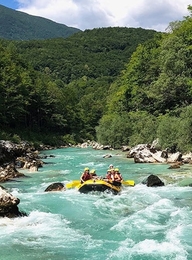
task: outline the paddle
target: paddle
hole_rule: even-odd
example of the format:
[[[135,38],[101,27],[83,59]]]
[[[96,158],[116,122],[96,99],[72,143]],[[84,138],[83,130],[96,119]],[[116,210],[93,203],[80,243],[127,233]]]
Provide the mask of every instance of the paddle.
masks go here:
[[[80,184],[80,180],[73,180],[73,181],[65,184],[65,187],[69,189],[72,188],[74,188]]]
[[[135,186],[135,184],[134,180],[124,180],[126,181],[122,181],[123,186],[124,185],[131,186]]]

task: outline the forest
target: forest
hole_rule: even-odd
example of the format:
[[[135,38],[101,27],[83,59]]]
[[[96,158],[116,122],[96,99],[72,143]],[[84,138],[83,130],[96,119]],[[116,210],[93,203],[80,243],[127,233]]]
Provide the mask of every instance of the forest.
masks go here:
[[[160,148],[167,149],[174,151],[188,152],[192,150],[192,59],[191,51],[192,47],[192,7],[188,6],[189,16],[184,17],[182,21],[171,22],[165,33],[139,28],[100,28],[77,33],[65,39],[61,38],[41,40],[18,41],[0,39],[0,90],[1,94],[0,111],[0,138],[19,142],[24,139],[34,143],[41,143],[53,145],[74,144],[88,140],[93,140],[110,145],[114,148],[119,148],[123,145],[133,146],[139,143],[149,143],[158,138]]]

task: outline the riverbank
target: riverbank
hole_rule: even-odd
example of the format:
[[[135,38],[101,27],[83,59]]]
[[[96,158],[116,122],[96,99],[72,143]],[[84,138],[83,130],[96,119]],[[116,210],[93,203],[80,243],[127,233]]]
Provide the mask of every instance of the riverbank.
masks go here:
[[[42,161],[48,157],[39,153],[43,151],[56,149],[67,148],[67,146],[58,147],[54,147],[47,145],[43,145],[36,147],[27,142],[21,142],[18,144],[13,143],[9,141],[0,140],[0,182],[5,182],[13,178],[23,177],[24,175],[17,170],[22,169],[26,169],[32,172],[38,171],[39,168],[43,167],[44,161]],[[73,146],[68,147],[78,147],[83,149],[86,148],[91,147],[92,149],[106,151],[106,152],[103,156],[104,158],[108,158],[112,157],[112,154],[120,155],[126,158],[133,159],[135,163],[164,163],[168,164],[170,168],[179,168],[185,164],[192,164],[192,153],[187,154],[183,155],[179,152],[174,153],[170,153],[166,150],[161,150],[157,149],[155,143],[149,144],[140,144],[134,147],[123,146],[122,149],[116,150],[109,146],[105,146],[101,145],[96,142],[92,141],[87,141],[87,142]]]

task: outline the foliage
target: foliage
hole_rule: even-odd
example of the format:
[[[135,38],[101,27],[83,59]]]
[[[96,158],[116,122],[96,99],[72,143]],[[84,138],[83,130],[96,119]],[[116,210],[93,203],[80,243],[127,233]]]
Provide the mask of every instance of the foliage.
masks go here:
[[[87,139],[95,139],[95,129],[106,108],[106,99],[109,87],[111,83],[129,58],[132,52],[136,47],[137,41],[141,42],[148,38],[153,36],[155,32],[150,30],[127,28],[107,28],[101,29],[88,30],[73,36],[69,39],[58,39],[41,41],[13,42],[0,40],[0,67],[1,65],[0,77],[1,83],[0,88],[2,95],[0,106],[0,123],[1,129],[14,129],[15,133],[11,131],[11,138],[18,136],[22,138],[24,134],[21,127],[32,133],[39,132],[39,137],[47,142],[51,138],[46,138],[41,134],[48,135],[56,133],[61,136],[60,140],[73,142],[81,141]],[[33,139],[32,135],[27,137]],[[67,67],[70,63],[70,69]]]
[[[50,75],[53,79],[57,80],[57,79],[61,80],[66,84],[68,84],[75,80],[78,80],[82,78],[94,79],[105,78],[107,83],[111,83],[124,67],[129,60],[133,52],[136,48],[138,44],[142,43],[153,37],[156,32],[152,30],[147,30],[140,28],[135,29],[133,28],[123,28],[113,27],[111,28],[103,28],[88,30],[74,34],[66,39],[59,38],[57,39],[52,39],[41,41],[36,40],[32,41],[22,41],[17,42],[18,50],[25,57],[26,61],[30,61],[33,67],[37,70]]]
[[[127,145],[128,144],[133,146],[139,143],[151,143],[156,137],[156,132],[157,128],[156,121],[157,121],[155,117],[151,115],[144,111],[139,112],[134,112],[117,114],[117,113],[112,114],[103,116],[99,123],[99,125],[96,129],[98,141],[104,144],[110,144],[115,148],[119,148],[123,145]]]
[[[159,73],[159,64],[157,61],[159,54],[159,49],[163,38],[163,34],[159,34],[161,35],[157,35],[152,39],[147,41],[141,45],[138,46],[136,50],[132,55],[130,61],[125,69],[122,73],[120,77],[111,86],[110,92],[110,96],[108,99],[108,107],[109,111],[124,111],[128,112],[132,111],[145,110],[149,112],[154,111],[154,105],[153,98],[150,92],[150,86],[152,82],[158,79]]]
[[[159,57],[159,68],[160,72],[157,80],[152,83],[150,89],[150,96],[154,98],[154,109],[163,114],[170,109],[172,110],[182,106],[186,106],[186,104],[190,104],[192,100],[191,89],[189,83],[188,85],[191,68],[188,68],[187,64],[190,54],[186,44],[185,43],[182,38],[173,35],[163,40],[160,50]]]
[[[183,152],[188,151],[192,151],[192,105],[190,105],[182,109],[178,124],[177,132],[178,134],[177,141],[178,139],[178,149]]]
[[[129,117],[125,114],[120,114],[122,115],[116,114],[110,114],[112,115],[107,115],[101,118],[99,126],[96,129],[98,140],[101,144],[102,143],[106,145],[109,144],[113,147],[115,148],[119,148],[123,145],[126,145],[129,141],[129,137],[131,133],[132,130],[129,121]]]
[[[130,112],[129,114],[130,120],[130,124],[132,128],[132,133],[130,136],[129,141],[129,145],[133,146],[138,144],[141,143],[152,143],[157,137],[156,133],[157,131],[157,121],[156,117],[152,115],[145,111],[138,111],[136,112]]]
[[[192,60],[191,50],[192,21],[191,14],[181,21],[172,24],[168,33],[158,33],[154,31],[140,28],[100,28],[77,33],[66,39],[60,38],[56,39],[27,41],[0,41],[0,90],[1,94],[0,111],[0,136],[9,138],[18,141],[23,139],[57,145],[80,142],[89,139],[96,139],[103,144],[108,144],[115,148],[119,148],[123,145],[135,145],[139,143],[150,143],[158,137],[161,147],[173,151],[192,151],[192,107]],[[192,7],[188,6],[190,14]]]
[[[177,140],[178,134],[178,130],[177,132],[178,126],[178,118],[173,116],[168,115],[170,114],[165,114],[167,115],[160,116],[158,120],[159,120],[157,132],[157,135],[159,139],[159,143],[162,148],[165,149],[169,148],[171,150],[169,151],[175,152],[177,146],[178,138]]]
[[[107,99],[107,109],[103,118],[105,118],[112,113],[118,113],[116,114],[126,113],[130,120],[130,125],[132,130],[128,139],[130,146],[142,142],[151,142],[158,137],[162,148],[167,148],[172,151],[180,150],[181,151],[191,151],[192,143],[191,137],[192,127],[190,119],[190,106],[192,102],[192,69],[191,49],[192,22],[191,13],[192,7],[189,6],[190,17],[189,15],[182,21],[171,23],[169,33],[155,35],[155,37],[138,46],[136,50],[132,55],[126,67],[115,81],[111,85],[109,92],[109,96]],[[184,137],[186,134],[186,140]]]

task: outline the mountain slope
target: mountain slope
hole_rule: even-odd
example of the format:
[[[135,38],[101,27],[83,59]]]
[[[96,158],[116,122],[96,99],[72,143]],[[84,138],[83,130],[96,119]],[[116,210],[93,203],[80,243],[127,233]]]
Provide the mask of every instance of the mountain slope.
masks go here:
[[[95,128],[98,124],[106,109],[107,100],[111,91],[110,86],[117,78],[125,68],[137,46],[150,39],[156,36],[157,32],[140,28],[127,28],[111,27],[109,28],[100,28],[76,33],[66,39],[62,38],[53,39],[20,41],[0,40],[0,47],[2,41],[2,54],[0,76],[1,80],[0,91],[2,98],[0,105],[0,124],[3,128],[8,128],[7,132],[17,129],[23,138],[28,140],[28,133],[32,131],[45,135],[45,139],[40,136],[41,141],[50,143],[49,137],[52,133],[61,135],[63,140],[72,143],[75,141],[79,142],[86,139],[95,140]],[[54,142],[52,136],[50,142]],[[24,138],[25,133],[27,137]]]
[[[51,20],[36,16],[29,15],[25,13],[8,8],[1,5],[0,6],[0,38],[8,39],[13,40],[23,40],[44,39],[48,39],[61,37],[66,38],[79,31],[79,29],[71,27],[51,21]]]
[[[17,44],[18,50],[26,59],[26,61],[30,61],[34,68],[39,71],[43,71],[47,68],[49,68],[52,76],[60,79],[66,83],[82,78],[84,76],[95,79],[105,76],[112,78],[117,77],[128,61],[138,45],[154,37],[154,35],[159,34],[156,31],[139,28],[113,27],[107,28],[98,28],[77,33],[65,39],[50,39],[42,41],[19,41]]]

